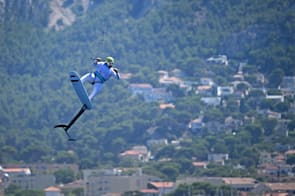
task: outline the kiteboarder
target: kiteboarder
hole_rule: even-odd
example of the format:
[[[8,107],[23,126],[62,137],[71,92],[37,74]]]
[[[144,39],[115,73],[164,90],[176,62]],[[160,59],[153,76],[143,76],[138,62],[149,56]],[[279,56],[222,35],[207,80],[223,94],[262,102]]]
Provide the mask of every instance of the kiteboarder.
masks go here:
[[[81,77],[81,81],[83,84],[87,81],[89,83],[93,85],[93,89],[89,96],[89,100],[92,100],[101,90],[104,83],[112,76],[119,80],[120,79],[120,75],[118,69],[113,67],[114,62],[114,58],[110,56],[106,57],[105,61],[102,61],[101,58],[96,58],[93,64],[96,68],[95,72],[89,73],[86,74]]]

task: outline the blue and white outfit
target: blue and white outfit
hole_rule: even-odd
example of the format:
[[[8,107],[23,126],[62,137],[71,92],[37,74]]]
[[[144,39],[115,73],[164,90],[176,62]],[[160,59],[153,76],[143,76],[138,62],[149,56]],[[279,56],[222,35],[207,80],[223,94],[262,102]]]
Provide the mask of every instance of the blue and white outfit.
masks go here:
[[[119,72],[116,72],[114,67],[108,66],[107,62],[95,62],[92,64],[96,67],[96,71],[93,73],[88,73],[81,77],[81,82],[84,83],[86,81],[93,85],[93,89],[90,95],[89,94],[89,99],[92,100],[101,90],[104,82],[106,82],[110,77],[114,76],[115,78],[119,80],[120,78],[120,76]]]

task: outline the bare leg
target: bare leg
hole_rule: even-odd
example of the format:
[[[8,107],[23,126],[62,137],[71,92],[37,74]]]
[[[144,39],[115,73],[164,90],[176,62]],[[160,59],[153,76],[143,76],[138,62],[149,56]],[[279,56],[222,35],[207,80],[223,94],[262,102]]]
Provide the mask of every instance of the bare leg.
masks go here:
[[[95,79],[92,75],[92,73],[88,73],[84,75],[81,77],[81,82],[84,84],[86,81],[90,83],[93,83]]]

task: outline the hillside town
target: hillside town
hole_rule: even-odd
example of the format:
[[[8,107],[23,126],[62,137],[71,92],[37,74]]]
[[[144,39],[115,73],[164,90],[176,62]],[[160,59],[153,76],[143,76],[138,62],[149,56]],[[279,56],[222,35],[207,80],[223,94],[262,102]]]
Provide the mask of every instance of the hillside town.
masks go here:
[[[187,176],[179,178],[174,181],[165,181],[159,177],[147,175],[143,172],[141,167],[131,168],[127,168],[121,167],[117,168],[95,169],[79,169],[79,165],[73,164],[47,164],[43,163],[27,164],[8,164],[0,166],[0,195],[3,196],[6,188],[13,184],[22,189],[27,190],[43,190],[46,196],[61,196],[70,191],[76,190],[80,190],[81,194],[86,196],[105,195],[119,195],[129,191],[138,191],[146,196],[160,196],[170,193],[174,190],[181,184],[190,184],[200,182],[204,182],[216,185],[226,185],[241,195],[291,195],[295,194],[295,190],[294,165],[288,164],[286,159],[290,155],[295,155],[295,150],[290,146],[277,146],[278,150],[274,153],[260,152],[259,164],[257,166],[257,177],[263,177],[267,176],[270,181],[265,182],[249,177],[199,177]],[[233,98],[238,106],[243,98],[249,94],[253,89],[263,91],[266,100],[270,100],[276,102],[284,102],[287,97],[294,97],[295,91],[295,76],[284,76],[281,84],[278,90],[280,94],[268,94],[268,90],[265,85],[265,79],[263,75],[259,73],[254,74],[258,85],[254,87],[248,82],[244,80],[245,74],[243,70],[244,63],[240,63],[231,83],[225,86],[217,84],[214,78],[206,77],[202,77],[196,80],[185,80],[185,75],[181,70],[177,69],[170,71],[162,70],[158,71],[160,87],[155,88],[150,83],[131,83],[127,86],[132,96],[141,96],[146,103],[154,102],[159,104],[159,108],[163,110],[168,109],[175,109],[173,102],[176,99],[172,92],[167,90],[170,85],[176,85],[186,93],[192,92],[199,97],[203,104],[213,108],[219,106],[228,107],[225,97],[229,97]],[[247,122],[253,121],[252,116],[247,116],[243,120],[237,119],[228,115],[223,123],[216,121],[205,121],[201,112],[186,125],[187,131],[196,136],[202,135],[202,131],[206,128],[211,130],[217,133],[221,132],[235,135],[240,126]],[[172,145],[178,148],[182,148],[180,141],[187,139],[186,133],[183,136],[172,141],[165,138],[156,137],[148,140],[145,144],[135,146],[117,155],[120,159],[129,160],[147,164],[151,161],[160,161],[164,162],[168,160],[155,160],[151,150],[156,146],[161,146]],[[207,170],[208,164],[213,163],[222,166],[226,166],[232,155],[225,153],[217,153],[213,152],[207,154],[207,160],[199,160],[192,157],[191,165],[196,168]],[[287,136],[289,134],[286,128],[287,119],[282,119],[282,113],[267,110],[257,109],[256,113],[260,113],[271,119],[275,119],[279,122],[275,128],[280,131],[282,135]],[[71,170],[75,177],[75,181],[65,184],[56,184],[55,172],[62,170]],[[219,55],[216,57],[211,57],[206,60],[208,64],[213,63],[222,66],[229,66],[229,61],[226,55]],[[122,74],[122,78],[128,81],[132,74]],[[238,164],[232,167],[238,169],[244,169],[243,165]],[[288,110],[295,111],[295,106],[293,103]],[[239,88],[239,84],[243,84],[246,88]],[[215,195],[224,195],[217,191]]]

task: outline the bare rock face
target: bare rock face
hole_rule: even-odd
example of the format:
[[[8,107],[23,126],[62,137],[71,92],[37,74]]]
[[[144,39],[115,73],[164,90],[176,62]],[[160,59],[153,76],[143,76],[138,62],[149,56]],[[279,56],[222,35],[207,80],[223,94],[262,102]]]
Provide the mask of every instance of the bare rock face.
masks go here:
[[[48,29],[52,29],[58,31],[63,29],[68,26],[72,25],[75,21],[77,16],[85,14],[87,11],[91,0],[52,0],[48,1],[18,0],[0,0],[0,22],[8,22],[20,20],[21,21],[27,21],[34,25],[43,27]]]
[[[74,22],[76,18],[76,13],[72,10],[78,10],[83,14],[88,10],[89,4],[89,0],[74,0],[70,1],[60,0],[51,0],[49,4],[50,10],[51,10],[48,21],[48,27],[49,29],[53,29],[58,31],[63,29],[67,26],[69,26]]]
[[[75,20],[75,14],[71,11],[70,7],[63,8],[63,0],[53,0],[50,2],[50,6],[51,12],[49,16],[48,27],[50,29],[52,28],[58,31],[58,30],[62,30],[65,26],[70,26]]]
[[[46,1],[38,0],[0,0],[0,22],[8,22],[8,23],[17,21],[20,22],[27,22],[35,26],[50,30],[60,31],[70,26],[75,22],[78,17],[86,14],[90,7],[94,7],[105,1],[101,0],[92,1],[94,0],[50,0]],[[130,0],[126,2],[131,5],[130,15],[136,18],[144,17],[143,16],[154,7],[160,6],[165,0]]]

